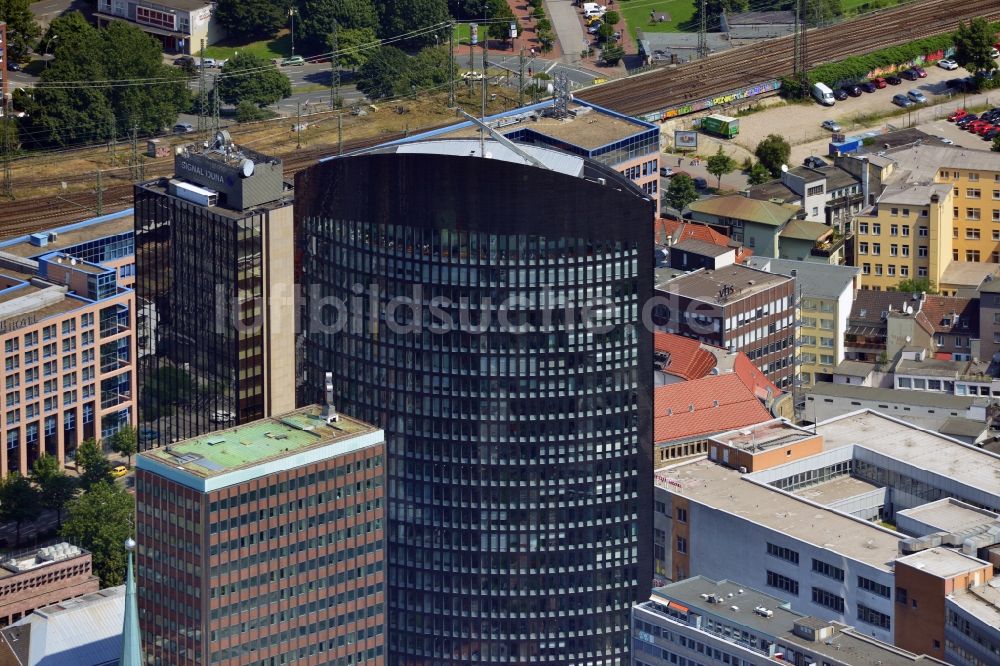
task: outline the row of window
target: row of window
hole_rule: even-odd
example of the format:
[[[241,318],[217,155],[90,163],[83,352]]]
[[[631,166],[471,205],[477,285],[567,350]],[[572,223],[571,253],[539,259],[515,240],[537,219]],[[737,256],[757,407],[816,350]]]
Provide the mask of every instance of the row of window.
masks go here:
[[[883,264],[874,264],[874,275],[879,276],[885,275],[892,276],[897,276],[897,267],[893,264],[885,265],[885,272],[883,272]],[[910,267],[906,265],[899,265],[898,272],[899,276],[908,277],[910,274]],[[862,271],[863,275],[872,275],[872,264],[868,263],[862,263]],[[918,277],[927,277],[927,267],[917,267],[917,273]]]
[[[858,222],[858,231],[859,235],[871,235],[880,236],[882,233],[882,224],[878,222]],[[900,235],[905,236],[910,236],[910,225],[896,225],[894,224],[890,226],[890,236]],[[929,228],[926,226],[918,226],[918,237],[929,237]],[[927,210],[921,211],[921,216],[927,217]],[[908,209],[903,210],[909,215]]]
[[[940,171],[940,177],[943,179],[952,179],[956,180],[962,177],[962,171],[952,171],[944,169]],[[978,172],[968,171],[970,172],[966,172],[966,178],[971,182],[978,182],[980,177]],[[1000,174],[994,174],[994,182],[1000,183]]]
[[[870,244],[867,242],[858,242],[858,254],[878,256],[881,255],[881,243],[875,242]],[[890,244],[889,249],[890,249],[889,256],[902,256],[906,257],[910,256],[910,246],[904,245]],[[928,257],[928,246],[918,246],[918,257]]]

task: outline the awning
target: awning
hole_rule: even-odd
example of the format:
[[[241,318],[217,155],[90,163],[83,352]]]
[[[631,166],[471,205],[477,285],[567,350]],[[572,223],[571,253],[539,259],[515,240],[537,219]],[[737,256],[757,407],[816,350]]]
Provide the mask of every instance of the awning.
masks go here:
[[[669,601],[668,606],[669,608],[682,613],[689,613],[689,608],[682,605],[678,603],[673,601]]]

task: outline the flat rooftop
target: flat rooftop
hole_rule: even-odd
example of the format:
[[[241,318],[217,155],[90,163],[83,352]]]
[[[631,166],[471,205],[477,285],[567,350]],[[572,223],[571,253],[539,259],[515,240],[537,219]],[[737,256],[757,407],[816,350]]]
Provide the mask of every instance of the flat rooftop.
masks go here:
[[[135,225],[131,209],[126,211],[63,227],[39,233],[56,233],[56,240],[51,240],[44,246],[33,245],[29,236],[22,236],[0,242],[0,251],[27,258],[34,258],[80,244],[88,241],[133,231]]]
[[[939,531],[948,532],[961,532],[989,522],[996,518],[997,514],[981,509],[972,506],[953,498],[945,498],[933,502],[929,502],[914,508],[899,511],[898,514],[923,523]]]
[[[880,487],[849,475],[844,475],[818,484],[805,487],[793,492],[797,496],[824,505],[829,505],[836,502],[870,492]]]
[[[981,568],[989,563],[964,554],[958,550],[940,547],[933,547],[898,559],[896,564],[904,564],[940,578],[949,578]]]
[[[800,646],[804,652],[829,656],[838,662],[858,665],[909,666],[916,664],[942,664],[938,660],[922,655],[917,655],[866,636],[842,624],[818,619],[795,611],[794,604],[765,592],[740,585],[736,582],[727,580],[717,582],[697,575],[652,591],[651,601],[664,605],[672,600],[702,616],[711,615],[718,617],[725,624],[741,625],[759,634],[773,637],[788,645]],[[818,628],[833,626],[835,630],[832,640],[811,642],[793,632],[796,623]],[[761,605],[774,613],[769,617],[760,616],[753,609]],[[713,603],[703,598],[703,594],[723,599],[723,603]],[[643,609],[658,612],[648,604],[640,604]],[[718,638],[726,639],[713,633]]]
[[[219,205],[204,207],[204,209],[218,215],[234,220],[241,220],[251,216],[262,210],[270,211],[292,205],[293,191],[286,183],[281,197],[273,201],[262,203],[247,210],[236,210]],[[154,193],[164,195],[171,196],[169,189],[170,177],[163,177],[137,184],[137,186]]]
[[[59,287],[54,285],[46,288],[41,288],[32,284],[26,283],[22,286],[9,288],[0,294],[0,322],[8,322],[17,323],[30,318],[32,323],[75,310],[90,303],[69,294]]]
[[[852,518],[838,512],[813,505],[802,499],[781,492],[771,487],[743,479],[737,471],[703,458],[691,462],[660,469],[657,474],[657,485],[673,493],[811,544],[887,571],[898,554],[899,535],[862,520]],[[678,485],[663,482],[659,479],[670,479]]]
[[[707,269],[690,272],[657,284],[656,288],[661,291],[680,294],[689,298],[705,301],[717,302],[722,287],[732,287],[732,292],[724,302],[731,302],[740,300],[787,282],[793,279],[782,275],[777,275],[739,265],[732,265],[716,270]]]
[[[949,478],[995,497],[1000,496],[1000,456],[956,441],[935,432],[925,430],[871,410],[864,410],[828,420],[817,425],[816,430],[824,439],[824,451],[844,446],[857,445],[903,462],[911,466]]]
[[[987,585],[966,589],[948,596],[948,599],[974,617],[979,619],[992,627],[1000,627],[1000,578],[994,578]]]
[[[767,422],[725,432],[713,437],[714,440],[724,443],[733,448],[753,453],[760,452],[776,447],[785,446],[814,437],[812,433],[782,420],[772,420]]]
[[[885,388],[870,387],[853,384],[840,384],[829,382],[816,382],[810,390],[810,396],[828,396],[882,402],[887,405],[896,404],[936,408],[949,411],[945,416],[960,416],[976,401],[975,397],[962,396],[926,391],[907,391]],[[839,374],[855,376],[866,375],[873,369],[874,364],[864,364],[852,361],[844,361],[833,374]]]
[[[296,456],[306,451],[351,439],[358,435],[375,432],[375,427],[342,415],[338,421],[327,425],[321,415],[322,407],[312,405],[278,417],[259,420],[251,423],[197,437],[139,454],[139,458],[154,460],[201,478],[209,478],[274,460]]]

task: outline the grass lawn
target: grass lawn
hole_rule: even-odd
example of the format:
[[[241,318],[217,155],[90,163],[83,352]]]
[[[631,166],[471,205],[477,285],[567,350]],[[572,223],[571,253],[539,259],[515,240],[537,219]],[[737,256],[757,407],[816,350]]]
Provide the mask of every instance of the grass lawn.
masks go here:
[[[696,31],[697,27],[690,25],[695,13],[695,0],[667,0],[652,2],[648,0],[620,0],[611,8],[624,16],[630,33],[635,39],[637,30],[642,30],[648,32],[677,32],[690,31],[693,27]],[[654,10],[658,13],[665,13],[669,15],[671,21],[660,23],[650,23],[650,12]]]
[[[249,52],[267,60],[289,57],[291,53],[291,38],[289,30],[282,30],[276,38],[266,39],[254,42],[245,43],[238,43],[234,40],[225,40],[218,44],[206,47],[205,52],[206,57],[227,59],[231,57],[237,52]],[[196,51],[195,56],[199,56]]]

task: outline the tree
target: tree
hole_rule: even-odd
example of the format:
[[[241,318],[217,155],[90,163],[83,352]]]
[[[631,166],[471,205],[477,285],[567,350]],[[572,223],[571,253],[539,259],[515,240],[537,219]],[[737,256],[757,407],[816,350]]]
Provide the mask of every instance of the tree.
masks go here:
[[[375,100],[409,93],[408,68],[410,64],[410,59],[404,52],[393,46],[383,46],[374,52],[367,62],[359,69],[356,79],[357,89],[363,93],[370,99]]]
[[[602,23],[612,26],[616,26],[621,20],[619,12],[613,11],[607,11],[602,19]]]
[[[751,185],[759,185],[770,181],[772,178],[770,171],[760,162],[755,162],[748,171],[748,183]]]
[[[78,486],[77,481],[60,468],[58,461],[55,457],[44,454],[35,461],[32,470],[32,477],[39,489],[41,497],[41,505],[57,512],[57,523],[61,528],[63,511],[68,503],[75,496]]]
[[[78,470],[82,470],[80,477],[80,485],[86,491],[102,481],[111,481],[111,466],[105,455],[99,442],[93,438],[89,438],[82,443],[77,451],[75,460]]]
[[[720,145],[716,154],[708,158],[706,162],[706,167],[708,172],[717,177],[717,187],[721,187],[721,177],[736,170],[737,164],[733,158],[725,154],[721,145]]]
[[[936,294],[937,290],[935,284],[928,278],[910,278],[899,282],[895,288],[896,291],[910,293],[918,293],[922,292],[930,294]]]
[[[21,530],[23,523],[34,520],[40,513],[39,493],[29,480],[16,472],[12,472],[9,476],[0,483],[0,515],[4,522],[14,522],[16,526],[16,545],[20,545],[21,537]]]
[[[617,43],[607,43],[601,53],[601,56],[604,62],[609,66],[614,66],[618,64],[624,56],[624,49]]]
[[[231,57],[223,67],[218,87],[220,99],[228,104],[237,105],[241,102],[250,101],[260,107],[265,107],[291,95],[292,91],[290,80],[272,63],[251,53],[243,52]]]
[[[7,22],[7,54],[16,61],[26,58],[42,32],[30,8],[31,0],[0,0],[0,22]]]
[[[991,148],[991,152],[1000,152],[1000,136],[996,136],[998,137],[994,137]]]
[[[407,71],[407,83],[410,90],[432,87],[446,82],[449,76],[448,59],[448,49],[441,47],[426,47],[413,57],[411,64]]]
[[[341,38],[346,30],[364,29],[376,30],[378,26],[378,16],[375,5],[371,0],[300,0],[296,17],[296,31],[307,49],[319,50],[326,46],[336,23]],[[415,26],[424,26],[415,22],[401,32],[409,31]]]
[[[337,59],[340,67],[348,67],[354,70],[364,64],[378,48],[378,40],[374,28],[359,28],[355,29],[339,29],[337,35],[339,52]]]
[[[61,535],[91,552],[94,571],[99,578],[102,587],[115,586],[124,583],[126,564],[126,552],[123,546],[125,540],[133,535],[135,508],[133,498],[125,489],[114,483],[102,480],[69,504],[67,519],[61,530]]]
[[[667,189],[666,200],[669,206],[678,210],[682,211],[692,202],[699,198],[692,178],[686,174],[680,173],[671,178],[670,183]]]
[[[755,154],[759,161],[774,177],[778,177],[781,171],[781,166],[787,163],[791,152],[791,148],[789,144],[782,136],[774,134],[770,134],[758,144],[755,150]]]
[[[443,34],[446,29],[445,25],[450,19],[446,0],[384,0],[378,5],[379,23],[377,29],[382,39],[411,32],[417,26],[422,28],[440,25],[442,30],[438,34]],[[436,43],[434,32],[426,32],[400,42],[410,49]]]
[[[112,450],[127,458],[127,464],[131,468],[131,457],[137,452],[138,444],[137,430],[128,423],[119,429],[111,438],[109,442]]]
[[[518,23],[515,16],[506,0],[487,0],[487,7],[486,9],[488,17],[494,21],[489,24],[487,31],[489,38],[499,40],[506,42],[510,40],[510,23]]]
[[[614,26],[609,23],[602,23],[598,28],[597,33],[598,41],[603,44],[609,43],[612,39],[615,32]]]
[[[994,69],[996,65],[990,54],[994,41],[994,32],[987,20],[980,18],[973,18],[968,24],[960,22],[957,30],[954,36],[955,52],[953,59],[961,66],[972,72]]]
[[[288,18],[285,4],[271,0],[217,0],[213,16],[229,33],[247,37],[260,38],[273,36],[279,28],[284,25]]]

